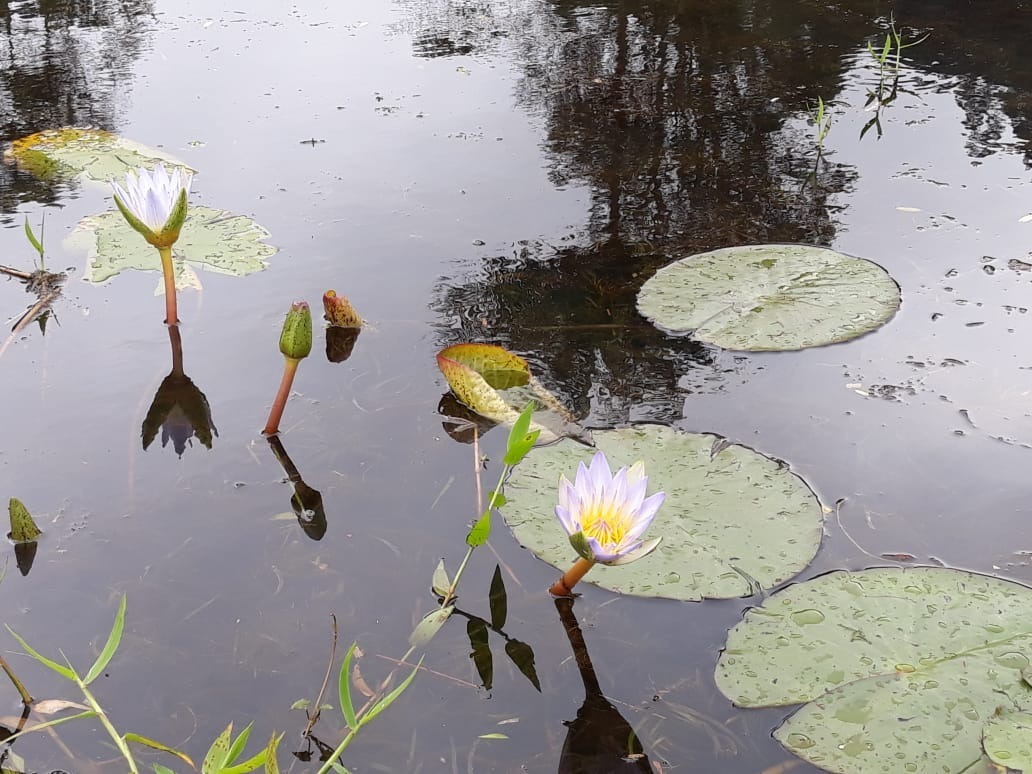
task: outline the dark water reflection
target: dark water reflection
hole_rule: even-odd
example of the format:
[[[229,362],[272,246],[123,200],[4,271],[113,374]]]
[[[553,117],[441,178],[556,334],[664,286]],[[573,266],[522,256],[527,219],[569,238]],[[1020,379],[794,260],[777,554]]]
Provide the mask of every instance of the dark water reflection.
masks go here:
[[[118,115],[129,97],[134,65],[151,32],[154,10],[154,0],[13,1],[0,2],[0,136],[10,140],[46,129],[65,126],[93,126],[114,131],[118,130]],[[13,209],[23,202],[55,203],[68,184],[58,181],[42,181],[5,164],[0,166],[0,223],[4,223]]]
[[[723,2],[412,2],[325,7],[257,2],[247,9],[199,3],[0,3],[0,140],[63,124],[94,124],[176,152],[199,170],[196,200],[253,214],[281,250],[266,271],[241,280],[203,273],[204,290],[180,299],[191,380],[172,340],[174,385],[167,386],[168,346],[152,277],[126,274],[99,288],[71,279],[55,306],[63,321],[55,336],[21,335],[0,357],[5,387],[0,482],[46,520],[31,576],[0,583],[11,626],[50,654],[63,647],[76,664],[88,660],[122,591],[129,594],[130,628],[101,696],[123,729],[182,745],[196,758],[228,720],[297,738],[306,718],[287,707],[319,690],[329,653],[328,613],[363,647],[359,674],[371,686],[391,670],[413,626],[434,603],[428,580],[442,555],[454,571],[474,506],[473,468],[485,454],[490,487],[506,435],[456,407],[433,363],[438,348],[461,341],[496,341],[526,356],[541,379],[593,428],[649,420],[718,433],[787,460],[829,504],[827,539],[806,577],[831,568],[934,560],[1032,580],[1020,535],[1029,515],[1023,480],[1032,428],[1024,400],[1032,388],[1028,357],[1030,273],[1027,171],[1032,150],[1029,4],[1021,2]],[[715,691],[711,672],[725,635],[751,599],[687,604],[619,597],[586,585],[574,622],[544,594],[555,575],[498,528],[463,580],[459,615],[433,641],[426,674],[352,746],[346,763],[356,771],[601,771],[602,738],[632,745],[615,769],[759,773],[796,763],[769,735],[790,708],[739,712]],[[636,288],[671,258],[729,244],[770,241],[824,244],[882,262],[903,285],[903,310],[883,331],[842,346],[776,356],[733,353],[661,333],[635,312]],[[344,287],[371,321],[360,338],[333,339],[300,368],[281,437],[264,440],[258,432],[282,365],[275,346],[284,302],[318,298],[329,287]],[[31,179],[4,165],[0,178],[0,249],[28,262],[20,220],[48,204],[48,267],[82,264],[60,241],[80,218],[104,208],[103,195]],[[859,139],[866,91],[878,77],[864,46],[894,19],[907,37],[931,36],[906,52],[899,99],[884,111],[884,137]],[[305,772],[344,735],[339,711],[326,711],[296,763]],[[818,158],[806,113],[819,95],[835,110],[823,160]],[[90,726],[65,724],[61,739],[84,758],[106,759]],[[176,453],[140,449],[161,432],[189,381],[191,406],[167,432]],[[17,743],[41,767],[69,763],[41,737]],[[25,306],[17,283],[0,283],[0,304]],[[35,675],[41,695],[64,695],[68,688]]]

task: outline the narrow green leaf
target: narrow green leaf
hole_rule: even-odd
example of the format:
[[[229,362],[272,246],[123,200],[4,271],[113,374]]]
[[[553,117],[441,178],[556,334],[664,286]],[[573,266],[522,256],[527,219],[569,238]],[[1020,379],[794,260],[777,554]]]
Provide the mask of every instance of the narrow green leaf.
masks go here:
[[[126,742],[134,742],[161,751],[174,755],[186,763],[192,768],[196,768],[194,762],[187,754],[149,738],[131,732],[123,735]]]
[[[11,529],[10,538],[16,543],[21,543],[35,541],[41,533],[25,505],[16,498],[10,498],[9,505],[9,512]]]
[[[231,766],[243,752],[246,746],[253,724],[253,722],[247,725],[234,740],[231,745],[226,756],[225,766]]]
[[[450,587],[450,581],[445,566],[445,561],[441,559],[434,571],[432,578],[432,591],[439,597],[447,596],[447,592]]]
[[[154,763],[153,767],[155,774],[175,774],[175,772],[168,768],[160,764]]]
[[[350,665],[357,645],[357,641],[352,643],[345,656],[339,675],[339,701],[344,718],[349,730],[357,729],[358,723],[354,709],[350,691]]]
[[[469,638],[471,648],[470,657],[473,661],[484,689],[490,691],[493,684],[493,658],[489,644],[489,632],[486,624],[481,618],[472,618],[467,621],[467,634]]]
[[[299,699],[292,704],[290,708],[291,710],[306,709],[311,705],[311,701],[308,699]]]
[[[340,764],[335,761],[331,763],[331,768],[338,774],[350,774],[350,771]]]
[[[88,685],[100,675],[107,666],[118,647],[124,630],[126,607],[126,595],[123,594],[112,628],[105,646],[82,682]]]
[[[474,548],[478,547],[486,543],[489,537],[491,528],[490,518],[491,510],[486,510],[474,525],[466,537],[466,542],[469,547]]]
[[[489,593],[489,606],[491,617],[491,624],[493,628],[500,629],[504,627],[507,616],[507,594],[499,565],[496,564],[496,567],[492,577]]]
[[[510,739],[507,735],[500,733],[489,733],[487,734],[479,735],[479,739],[496,740],[501,740]]]
[[[73,682],[78,678],[72,668],[63,666],[43,656],[35,650],[22,638],[8,626],[5,625],[6,628],[28,654],[58,674]]]
[[[241,763],[223,769],[222,774],[247,774],[265,766],[267,758],[267,748],[264,748],[249,759]]]
[[[4,739],[4,745],[8,744],[15,739],[19,737],[73,720],[80,718],[94,717],[98,714],[93,711],[86,711],[69,716],[60,718],[35,725],[23,729],[9,736]]]
[[[425,655],[419,661],[407,678],[397,687],[378,702],[363,716],[360,722],[360,727],[370,722],[383,711],[389,707],[404,691],[411,684],[422,665]]]
[[[415,649],[424,649],[448,619],[454,610],[454,606],[436,609],[424,616],[414,629],[409,638],[409,646]]]
[[[26,236],[31,245],[36,250],[42,260],[44,253],[44,249],[42,243],[35,235],[29,221],[28,216],[26,216],[24,224]]]
[[[283,734],[277,735],[273,733],[266,748],[265,774],[280,774],[280,770],[278,765],[277,754],[278,746],[283,737]]]
[[[228,758],[228,754],[233,725],[232,721],[221,734],[214,741],[208,751],[202,764],[202,774],[218,774],[225,766]]]
[[[540,431],[529,432],[532,416],[536,406],[535,401],[530,401],[521,413],[519,417],[514,423],[509,433],[506,452],[503,460],[506,465],[516,465],[524,458],[537,439]]]

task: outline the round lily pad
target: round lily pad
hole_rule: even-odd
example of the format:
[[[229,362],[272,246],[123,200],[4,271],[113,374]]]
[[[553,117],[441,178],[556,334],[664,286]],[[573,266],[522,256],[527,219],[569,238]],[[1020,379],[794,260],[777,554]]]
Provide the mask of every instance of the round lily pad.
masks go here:
[[[985,753],[994,763],[1010,770],[1025,771],[1032,771],[1032,714],[1025,712],[1015,712],[1003,710],[991,719],[984,729],[983,742]]]
[[[263,242],[271,235],[266,229],[249,217],[200,205],[190,205],[180,237],[173,248],[173,258],[195,264],[203,264],[208,270],[235,276],[242,276],[264,269],[270,256],[277,252],[277,248]],[[102,283],[128,269],[161,271],[158,252],[133,230],[119,212],[113,210],[84,218],[67,238],[67,247],[89,250],[85,280],[95,283]]]
[[[662,490],[668,495],[644,538],[663,537],[658,550],[634,563],[616,567],[596,566],[583,580],[620,593],[687,600],[740,597],[777,585],[802,570],[816,554],[822,535],[823,511],[814,493],[785,464],[712,434],[693,434],[653,424],[593,432],[596,449],[604,451],[613,470],[643,460],[651,493]],[[505,491],[508,501],[501,513],[520,543],[563,572],[578,558],[554,512],[560,473],[573,481],[579,461],[588,464],[596,450],[568,438],[552,445],[534,449],[514,471]]]
[[[684,258],[661,269],[640,288],[637,303],[640,313],[660,328],[676,333],[692,333],[696,339],[733,350],[756,351],[796,350],[846,341],[874,330],[892,318],[900,306],[900,288],[884,269],[868,260],[848,256],[829,249],[806,245],[755,245],[720,249]]]
[[[1012,710],[1032,709],[1032,691],[1024,678],[1032,656],[1032,589],[1004,580],[949,568],[878,568],[859,572],[834,572],[775,593],[731,630],[716,669],[716,684],[737,706],[749,707],[806,703],[777,729],[774,737],[793,753],[830,772],[967,772],[981,758],[983,730],[1000,706]]]

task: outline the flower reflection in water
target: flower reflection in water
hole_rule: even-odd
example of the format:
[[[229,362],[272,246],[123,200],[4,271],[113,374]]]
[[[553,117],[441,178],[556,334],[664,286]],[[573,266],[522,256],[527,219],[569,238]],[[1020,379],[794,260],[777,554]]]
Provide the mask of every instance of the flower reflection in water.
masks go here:
[[[207,450],[212,447],[213,438],[218,436],[217,430],[212,421],[210,407],[204,394],[183,371],[183,352],[180,332],[177,326],[171,324],[168,328],[172,351],[172,370],[161,383],[144,420],[141,434],[144,451],[151,445],[160,428],[163,448],[171,439],[175,452],[181,457],[194,436]]]

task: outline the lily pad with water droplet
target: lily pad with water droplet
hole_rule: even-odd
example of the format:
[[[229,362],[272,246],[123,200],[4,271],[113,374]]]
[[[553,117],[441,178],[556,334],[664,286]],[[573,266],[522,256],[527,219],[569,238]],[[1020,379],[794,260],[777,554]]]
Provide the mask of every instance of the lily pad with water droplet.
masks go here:
[[[643,460],[651,492],[663,490],[667,495],[645,538],[663,537],[657,551],[631,564],[616,567],[596,566],[583,580],[620,593],[688,600],[741,597],[777,585],[805,568],[815,555],[822,537],[823,511],[808,485],[783,463],[714,435],[688,433],[655,424],[594,432],[593,439],[614,469]],[[577,557],[554,513],[560,473],[573,481],[579,461],[588,464],[595,450],[567,438],[553,445],[534,449],[515,470],[506,489],[508,502],[501,512],[517,539],[540,558],[562,571],[568,569]]]
[[[267,259],[277,252],[277,248],[263,242],[270,236],[268,231],[249,217],[208,207],[191,205],[179,239],[173,247],[174,258],[223,274],[241,276],[262,270],[267,266]],[[99,215],[85,217],[66,240],[68,248],[88,250],[89,255],[84,279],[94,283],[102,283],[128,269],[155,271],[161,270],[158,252],[133,230],[118,211],[109,211]]]
[[[116,178],[121,180],[127,170],[140,166],[152,167],[160,162],[189,169],[185,164],[172,156],[102,129],[66,127],[59,129],[47,130],[14,140],[4,154],[5,160],[12,161],[21,169],[43,179],[80,176],[85,179],[105,183]]]
[[[716,685],[739,707],[804,704],[775,731],[775,738],[793,753],[830,772],[965,772],[981,758],[983,729],[999,708],[1032,710],[1032,691],[1021,676],[1032,658],[1032,589],[1009,581],[946,568],[887,568],[853,572],[834,572],[780,591],[752,610],[730,633],[716,669]]]
[[[661,328],[676,333],[692,333],[696,339],[733,350],[756,351],[796,350],[846,341],[876,329],[891,319],[900,306],[900,288],[883,268],[870,261],[849,256],[824,248],[806,245],[755,245],[720,249],[681,259],[659,270],[639,291],[637,303],[640,313]]]
[[[1023,772],[1032,771],[1032,714],[1025,712],[1014,712],[1003,709],[988,722],[983,733],[983,746],[986,754],[996,765]]]

